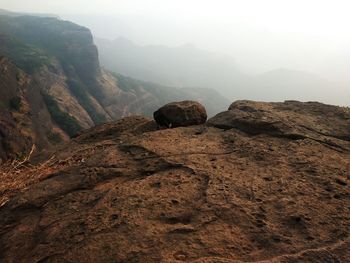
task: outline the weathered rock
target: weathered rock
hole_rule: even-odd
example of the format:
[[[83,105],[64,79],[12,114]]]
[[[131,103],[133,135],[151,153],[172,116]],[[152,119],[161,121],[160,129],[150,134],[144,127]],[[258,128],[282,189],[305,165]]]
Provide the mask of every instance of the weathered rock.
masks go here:
[[[15,174],[0,173],[0,262],[153,262],[193,262],[200,263],[277,262],[281,263],[304,262],[347,262],[350,257],[350,204],[350,149],[350,141],[335,138],[343,129],[329,128],[326,138],[342,142],[342,148],[332,146],[316,139],[302,137],[298,140],[267,130],[253,136],[239,127],[226,130],[202,126],[158,130],[153,121],[142,117],[129,117],[114,123],[105,124],[86,131],[48,157],[28,168],[19,167]],[[333,108],[333,118],[322,112],[318,115],[321,124],[323,117],[343,128],[341,118],[336,112],[343,112],[341,108]],[[316,113],[311,113],[301,103],[300,110],[306,113],[305,126],[309,126]],[[293,114],[289,119],[281,117],[281,122],[295,122],[301,127],[303,122]],[[280,112],[271,106],[270,115]]]
[[[350,141],[350,109],[314,102],[285,101],[284,103],[272,103],[249,101],[236,101],[230,106],[228,111],[220,113],[208,120],[207,124],[218,128],[225,129],[235,128],[252,135],[263,134],[268,134],[274,136],[287,137],[293,139],[309,138],[331,143],[340,140]]]
[[[200,103],[193,101],[183,101],[179,102],[173,102],[165,105],[159,109],[154,113],[154,118],[158,125],[167,127],[171,128],[180,127],[203,124],[207,118],[207,114],[205,108]]]

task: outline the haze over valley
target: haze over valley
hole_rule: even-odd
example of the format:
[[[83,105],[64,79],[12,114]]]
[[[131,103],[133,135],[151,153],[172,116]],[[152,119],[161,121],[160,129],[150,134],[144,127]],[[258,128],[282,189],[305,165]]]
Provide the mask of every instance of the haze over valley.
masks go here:
[[[164,1],[154,0],[145,2],[133,1],[124,2],[103,0],[99,5],[91,2],[85,9],[80,9],[81,1],[76,1],[66,6],[65,1],[50,8],[25,3],[20,11],[48,13],[55,13],[61,17],[87,27],[91,30],[99,50],[101,65],[111,71],[142,80],[155,82],[164,85],[182,87],[199,87],[215,89],[230,100],[239,99],[247,99],[277,101],[288,99],[307,101],[311,100],[340,105],[349,105],[350,79],[348,72],[350,65],[350,33],[347,25],[350,21],[346,12],[350,3],[341,0],[333,1],[278,1],[274,0],[262,1],[221,1],[219,5],[211,1]],[[16,1],[12,2],[8,1],[7,7],[16,6]]]

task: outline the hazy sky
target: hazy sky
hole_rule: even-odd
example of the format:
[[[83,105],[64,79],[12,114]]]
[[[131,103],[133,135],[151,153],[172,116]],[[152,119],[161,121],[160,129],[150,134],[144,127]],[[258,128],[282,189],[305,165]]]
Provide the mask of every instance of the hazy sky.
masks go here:
[[[18,11],[53,13],[87,26],[98,36],[113,38],[123,35],[140,44],[154,44],[177,45],[192,43],[201,48],[229,54],[243,67],[251,70],[262,71],[280,67],[285,67],[322,73],[326,72],[330,77],[350,80],[347,72],[350,67],[350,0],[344,0],[97,0],[0,0],[0,8]]]
[[[344,36],[344,31],[348,31],[350,20],[350,1],[346,0],[228,0],[126,0],[49,0],[0,0],[1,7],[5,9],[24,11],[57,13],[62,14],[97,14],[101,15],[122,14],[138,15],[167,18],[173,20],[187,20],[191,21],[200,19],[228,22],[242,21],[242,22],[263,27],[269,30],[288,32],[298,32],[315,34],[325,36],[333,36],[337,38],[336,40],[344,38],[349,39],[349,36]]]

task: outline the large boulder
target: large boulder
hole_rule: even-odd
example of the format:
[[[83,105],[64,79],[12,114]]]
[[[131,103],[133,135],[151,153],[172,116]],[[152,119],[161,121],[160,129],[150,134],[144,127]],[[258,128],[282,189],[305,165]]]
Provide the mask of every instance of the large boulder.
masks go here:
[[[207,116],[206,110],[203,105],[195,101],[182,101],[180,102],[173,102],[165,105],[159,109],[154,113],[154,118],[158,125],[167,127],[172,128],[178,127],[182,127],[202,124],[206,122]]]

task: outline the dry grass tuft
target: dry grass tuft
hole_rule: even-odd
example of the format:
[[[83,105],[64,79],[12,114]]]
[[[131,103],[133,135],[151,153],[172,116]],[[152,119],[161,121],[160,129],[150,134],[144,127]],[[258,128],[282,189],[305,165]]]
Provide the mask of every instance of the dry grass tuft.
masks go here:
[[[44,162],[37,165],[33,165],[29,162],[36,148],[34,144],[26,157],[21,160],[18,159],[6,162],[0,166],[0,207],[4,205],[9,199],[9,198],[30,185],[35,182],[43,179],[57,169],[56,163],[57,163],[55,156],[53,156]]]
[[[97,148],[105,148],[116,143],[108,141],[107,142],[90,145],[86,147],[71,147],[71,150],[65,155],[60,154],[61,150],[60,148],[53,154],[40,163],[33,165],[31,161],[32,156],[36,149],[35,145],[33,145],[31,150],[27,156],[20,160],[14,160],[3,163],[0,167],[0,207],[7,203],[10,198],[19,192],[27,189],[30,185],[43,180],[52,174],[63,170],[69,167],[80,165],[85,165],[85,160],[96,154]]]

